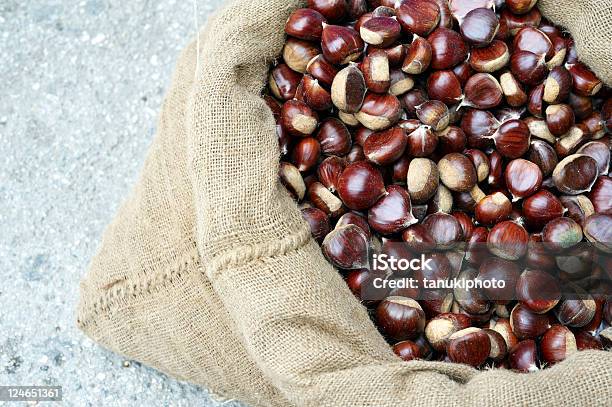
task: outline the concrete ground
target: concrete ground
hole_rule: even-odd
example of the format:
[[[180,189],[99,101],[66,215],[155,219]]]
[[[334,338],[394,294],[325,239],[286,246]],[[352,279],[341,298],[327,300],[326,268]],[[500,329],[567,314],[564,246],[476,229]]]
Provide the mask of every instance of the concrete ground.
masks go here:
[[[175,61],[180,50],[196,32],[193,2],[184,0],[1,0],[0,5],[0,278],[0,385],[62,385],[65,406],[129,405],[218,406],[204,389],[177,381],[137,363],[128,361],[99,347],[80,333],[75,326],[75,307],[78,295],[78,282],[98,244],[102,232],[136,178],[153,135],[156,118]],[[197,0],[199,23],[224,0]]]

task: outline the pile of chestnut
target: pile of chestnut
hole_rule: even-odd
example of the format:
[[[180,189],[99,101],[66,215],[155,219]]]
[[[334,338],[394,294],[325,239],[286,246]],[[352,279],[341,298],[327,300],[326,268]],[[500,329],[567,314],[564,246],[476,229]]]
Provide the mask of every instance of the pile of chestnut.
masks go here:
[[[578,60],[572,37],[543,18],[532,0],[308,0],[308,8],[294,10],[285,25],[286,40],[281,57],[271,69],[265,99],[276,119],[281,153],[280,179],[297,201],[324,255],[344,276],[349,287],[363,302],[383,335],[401,358],[448,361],[476,366],[505,367],[526,372],[559,362],[580,349],[604,349],[612,345],[612,301],[609,282],[612,276],[612,179],[608,174],[612,141],[612,91],[586,66]],[[380,298],[363,297],[364,287],[376,275],[369,262],[371,252],[407,257],[427,253],[436,266],[419,278],[504,279],[505,289],[473,290],[395,288],[384,291]],[[560,282],[583,278],[585,273],[600,282],[592,292],[577,288],[574,295],[567,295]]]

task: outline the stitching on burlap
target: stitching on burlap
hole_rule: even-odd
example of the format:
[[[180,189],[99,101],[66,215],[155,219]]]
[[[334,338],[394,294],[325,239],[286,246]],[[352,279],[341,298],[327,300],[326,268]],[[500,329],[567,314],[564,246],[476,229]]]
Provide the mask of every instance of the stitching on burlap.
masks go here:
[[[91,321],[91,317],[110,310],[118,302],[130,296],[135,297],[144,293],[149,293],[153,290],[162,287],[173,279],[180,276],[187,268],[201,259],[196,249],[189,253],[174,267],[168,268],[165,272],[134,281],[126,280],[116,284],[102,294],[88,306],[81,308],[81,312],[76,322],[82,327],[88,326]],[[310,226],[306,225],[297,232],[272,243],[265,243],[237,248],[231,252],[213,258],[207,266],[199,269],[210,278],[214,278],[224,270],[231,266],[238,267],[247,263],[265,258],[271,258],[297,250],[306,245],[311,239]]]
[[[213,279],[224,270],[231,266],[235,267],[239,267],[253,261],[259,260],[263,258],[270,258],[285,254],[299,249],[307,244],[311,238],[310,226],[306,225],[296,233],[292,234],[274,242],[241,247],[229,253],[218,256],[210,261],[208,265],[202,269],[210,279]]]

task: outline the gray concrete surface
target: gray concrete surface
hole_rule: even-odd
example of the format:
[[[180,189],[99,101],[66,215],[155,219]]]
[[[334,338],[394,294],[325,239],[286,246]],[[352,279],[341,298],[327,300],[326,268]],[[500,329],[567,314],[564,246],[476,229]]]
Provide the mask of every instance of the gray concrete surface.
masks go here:
[[[79,279],[98,244],[102,232],[136,178],[153,135],[157,113],[175,61],[180,50],[195,33],[192,0],[26,0],[0,0],[0,278],[0,385],[63,385],[65,405],[217,406],[205,389],[179,382],[100,348],[76,329],[74,319]],[[200,24],[224,0],[198,0]]]

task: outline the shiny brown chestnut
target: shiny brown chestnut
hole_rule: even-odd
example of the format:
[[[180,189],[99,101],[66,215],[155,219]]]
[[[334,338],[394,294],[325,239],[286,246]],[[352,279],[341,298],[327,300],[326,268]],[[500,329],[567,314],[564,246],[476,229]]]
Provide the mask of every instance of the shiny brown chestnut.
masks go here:
[[[331,95],[333,104],[339,109],[344,112],[351,113],[357,113],[360,109],[363,103],[366,93],[366,85],[363,73],[359,70],[355,64],[348,64],[350,65],[343,69],[334,77],[331,89]]]
[[[574,333],[575,341],[577,350],[581,351],[584,350],[603,350],[603,345],[600,336],[594,336],[589,332],[582,330]]]
[[[286,187],[289,192],[296,200],[301,201],[304,197],[306,191],[306,187],[304,181],[300,172],[297,167],[289,163],[285,162],[281,162],[279,168],[279,177],[282,184]]]
[[[573,295],[571,298],[562,298],[562,299],[554,310],[555,315],[561,324],[572,327],[582,327],[588,324],[592,320],[595,315],[596,309],[596,304],[594,299],[590,295],[583,291],[577,290],[577,295],[575,299]]]
[[[463,154],[457,153],[451,153],[443,157],[438,163],[439,172],[442,183],[452,191],[463,192],[470,191],[476,184],[478,180],[476,170],[471,160]]]
[[[612,214],[612,178],[609,176],[600,176],[596,181],[591,190],[589,197],[593,205],[594,209],[596,213],[607,214]]]
[[[294,71],[285,64],[280,64],[271,70],[269,78],[269,87],[275,97],[282,100],[289,100],[294,98],[299,84],[302,79],[302,75]]]
[[[292,154],[291,156],[293,164],[297,167],[299,171],[304,172],[314,168],[320,157],[320,153],[321,151],[319,142],[315,139],[311,137],[300,138],[293,148]]]
[[[430,98],[433,99],[438,100],[446,104],[453,104],[460,101],[462,96],[462,90],[460,82],[452,70],[441,70],[439,71],[435,71],[428,76],[427,83],[427,91]]]
[[[316,135],[316,137],[320,144],[322,153],[331,155],[342,156],[346,155],[350,151],[351,145],[351,136],[347,128],[340,120],[333,118],[328,118],[322,122]]]
[[[356,31],[349,27],[334,25],[323,23],[323,28],[321,40],[321,47],[324,57],[333,64],[342,65],[354,61],[360,57],[364,49],[364,42]]]
[[[549,250],[556,251],[561,251],[572,247],[582,241],[583,235],[581,226],[574,220],[568,217],[562,217],[549,221],[542,230],[542,239],[545,245]]]
[[[461,127],[467,137],[467,144],[472,148],[476,148],[485,150],[493,146],[492,137],[498,129],[501,124],[491,112],[477,109],[468,109],[466,113],[463,116],[461,123]]]
[[[472,45],[476,47],[482,47],[488,45],[493,40],[499,29],[499,21],[494,11],[487,8],[477,8],[467,13],[460,26],[460,31],[463,37]]]
[[[537,347],[535,341],[531,339],[527,339],[520,342],[510,349],[508,353],[508,360],[511,368],[514,370],[525,373],[539,371],[537,353]]]
[[[475,209],[474,214],[476,221],[483,225],[492,226],[502,221],[507,220],[512,210],[512,204],[506,195],[500,192],[495,192],[494,194],[488,195],[477,203]]]
[[[603,252],[610,254],[612,251],[612,214],[597,213],[590,216],[585,220],[583,229],[585,237],[597,248]]]
[[[489,300],[494,301],[495,303],[504,305],[515,299],[515,288],[520,275],[519,267],[513,262],[495,257],[490,257],[481,264],[478,271],[478,279],[482,281],[489,281],[492,285],[483,287],[483,292]],[[495,280],[498,282],[503,281],[505,285],[494,285]]]
[[[436,248],[439,250],[449,250],[456,246],[457,243],[463,239],[463,232],[461,226],[455,217],[449,214],[442,212],[438,212],[427,216],[422,223],[428,230],[436,243]]]
[[[411,90],[414,86],[414,80],[408,75],[399,69],[392,69],[390,72],[390,82],[389,93],[395,96],[400,96]]]
[[[508,318],[501,317],[495,321],[491,321],[491,325],[490,328],[499,333],[503,337],[507,347],[509,349],[515,346],[519,341],[518,339],[512,330],[510,323]]]
[[[314,78],[318,79],[320,83],[328,87],[332,85],[334,79],[338,72],[337,68],[326,60],[321,53],[313,58],[309,61],[306,68],[306,72]]]
[[[489,355],[491,350],[491,344],[488,336],[481,328],[469,327],[454,333],[448,339],[447,349],[447,354],[452,362],[465,364],[476,367],[481,365],[485,362]]]
[[[349,153],[345,158],[346,158],[347,163],[354,163],[367,160],[366,159],[362,147],[358,145],[353,145],[350,152]]]
[[[552,43],[548,36],[538,29],[533,27],[525,27],[518,31],[518,32],[514,38],[513,47],[514,52],[521,51],[528,51],[539,56],[549,57],[553,57],[553,50]]]
[[[478,270],[471,268],[466,268],[458,274],[456,278],[459,283],[453,290],[454,301],[459,305],[462,310],[470,314],[485,314],[491,309],[491,305],[484,293],[479,287],[473,287],[467,290],[465,284],[470,281],[475,281],[477,278],[480,279],[478,275]]]
[[[470,1],[458,0],[448,0],[447,2],[451,13],[454,18],[461,24],[468,13],[473,10],[479,8],[491,8],[495,6],[494,0],[474,0]]]
[[[492,151],[488,156],[489,160],[490,168],[488,179],[488,183],[490,187],[498,188],[502,187],[504,182],[503,173],[503,157],[496,151]]]
[[[425,102],[429,99],[426,93],[419,89],[413,89],[403,95],[402,95],[400,99],[402,107],[405,111],[408,118],[416,118],[416,106],[420,105]]]
[[[468,62],[465,61],[453,67],[452,71],[456,76],[462,86],[464,86],[467,81],[473,74],[473,70]]]
[[[577,120],[582,120],[590,116],[593,112],[593,107],[592,98],[578,95],[570,92],[566,102],[571,106],[574,111]]]
[[[415,36],[411,44],[409,45],[407,53],[402,66],[403,71],[409,74],[419,74],[427,70],[431,62],[432,56],[432,51],[431,44],[424,38],[417,36]]]
[[[592,203],[589,198],[584,195],[578,195],[576,196],[563,196],[559,197],[559,198],[563,205],[567,210],[566,216],[567,216],[577,222],[578,224],[583,225],[586,218],[595,213],[595,209]]]
[[[541,14],[537,8],[534,8],[527,13],[520,15],[515,14],[506,9],[502,10],[500,14],[500,27],[505,25],[510,36],[515,36],[523,27],[538,27],[541,21]]]
[[[390,70],[387,54],[381,50],[377,50],[364,57],[361,65],[361,69],[365,80],[366,86],[370,91],[378,93],[384,93],[388,91],[391,83]]]
[[[605,136],[607,131],[604,125],[604,121],[600,112],[593,112],[582,121],[582,124],[586,126],[593,140],[597,140],[601,139]]]
[[[528,197],[536,192],[541,187],[543,179],[543,175],[538,165],[530,161],[521,158],[510,161],[507,165],[504,174],[506,186],[513,197],[513,201]]]
[[[405,361],[409,361],[423,358],[422,350],[420,346],[414,342],[407,340],[394,344],[392,348],[394,353],[398,356]]]
[[[308,62],[318,55],[320,51],[317,47],[310,42],[289,37],[286,42],[283,49],[283,58],[286,64],[293,70],[300,73],[305,73]]]
[[[434,0],[403,0],[396,10],[397,14],[397,18],[402,27],[405,32],[412,33],[421,36],[425,36],[432,32],[437,26],[440,20],[440,9]]]
[[[509,10],[516,14],[524,14],[530,11],[536,4],[537,0],[506,0],[505,3]]]
[[[318,115],[305,103],[294,99],[284,103],[281,112],[281,123],[283,127],[289,134],[300,137],[306,137],[314,132],[318,124]]]
[[[557,66],[551,70],[544,83],[544,88],[543,99],[546,103],[555,104],[563,102],[569,95],[572,88],[573,81],[572,77],[565,67],[561,66]]]
[[[468,62],[471,68],[477,72],[490,73],[495,72],[505,67],[510,60],[510,55],[508,47],[503,41],[495,40],[487,46],[482,48],[473,48],[469,55]]]
[[[376,202],[368,211],[368,222],[371,227],[380,234],[387,235],[400,232],[409,226],[417,222],[417,219],[413,216],[410,197],[407,191],[402,187],[398,185],[391,185],[387,187],[387,194]]]
[[[302,80],[301,86],[302,86],[303,101],[313,109],[317,111],[327,111],[333,107],[331,96],[328,90],[321,86],[318,81],[306,73]]]
[[[428,36],[427,40],[431,46],[432,52],[432,56],[430,66],[434,69],[440,70],[443,69],[449,69],[464,61],[467,57],[468,53],[468,46],[459,33],[440,26]]]
[[[540,190],[523,201],[522,211],[528,225],[533,228],[541,228],[551,220],[562,216],[565,210],[560,200],[548,190]]]
[[[378,306],[375,311],[377,324],[381,331],[393,339],[399,341],[416,338],[424,329],[426,321],[424,312],[418,302],[410,298],[398,296],[391,296],[384,299]]]
[[[345,169],[340,177],[338,184],[338,194],[346,206],[354,210],[361,210],[368,209],[378,201],[386,192],[383,178],[379,170],[371,164],[367,162],[359,161],[348,165]]]
[[[566,134],[575,123],[575,118],[574,113],[570,106],[566,104],[555,104],[547,107],[545,112],[546,114],[546,122],[550,131],[553,135],[560,136]]]
[[[544,314],[554,308],[558,303],[561,297],[561,293],[559,285],[556,279],[549,272],[538,270],[525,270],[520,276],[516,285],[516,296],[520,303],[531,311],[538,314]]]
[[[398,160],[404,153],[407,144],[407,140],[403,130],[397,127],[395,127],[390,129],[379,132],[372,133],[365,141],[363,145],[364,154],[368,160],[378,165],[386,166]]]
[[[308,187],[308,200],[317,208],[321,210],[330,216],[337,217],[344,213],[345,209],[340,199],[335,195],[320,182],[311,182]]]
[[[504,221],[495,225],[491,230],[488,236],[487,242],[487,246],[492,253],[501,258],[509,260],[518,260],[526,254],[527,250],[529,236],[524,228],[516,222],[512,221]]]
[[[458,221],[461,227],[463,234],[464,239],[469,239],[475,227],[473,220],[471,215],[469,215],[465,212],[461,211],[455,211],[451,213]]]
[[[407,149],[408,154],[414,157],[429,157],[434,151],[438,144],[438,136],[433,132],[429,126],[422,125],[408,134],[407,139],[408,144]]]
[[[603,142],[599,141],[593,141],[585,144],[579,148],[576,152],[578,154],[583,154],[591,157],[595,159],[598,165],[598,172],[599,176],[608,174],[610,165],[610,158],[611,154],[610,150],[610,146]]]
[[[592,96],[599,92],[603,85],[602,81],[598,79],[596,75],[585,65],[580,62],[572,64],[567,64],[565,66],[572,77],[573,83],[572,91],[578,95],[585,96]]]
[[[367,237],[361,228],[355,225],[345,225],[331,231],[324,239],[321,247],[323,253],[330,262],[335,266],[339,268],[348,270],[353,269],[362,269],[368,267],[368,251],[369,245]]]
[[[424,333],[427,340],[436,351],[441,352],[445,352],[449,338],[455,333],[471,326],[470,318],[466,315],[449,313],[444,313],[436,316],[430,320],[425,327]]]
[[[530,133],[529,128],[524,121],[515,119],[504,122],[491,137],[494,139],[496,150],[503,156],[509,159],[514,159],[522,156],[528,151],[530,143]]]
[[[339,179],[347,163],[342,159],[338,157],[334,156],[330,156],[325,159],[321,162],[317,168],[317,177],[322,184],[332,192],[336,191]]]
[[[373,236],[366,218],[360,214],[355,212],[347,212],[339,218],[336,224],[336,228],[346,225],[351,224],[355,225],[361,228],[369,239]]]
[[[366,14],[368,10],[368,2],[365,0],[347,0],[347,14],[349,21],[355,21],[364,14]]]
[[[422,253],[426,253],[431,251],[435,248],[436,244],[433,238],[428,230],[421,224],[414,224],[406,228],[402,233],[402,239],[407,245],[409,249],[415,252]]]
[[[489,336],[491,347],[490,352],[488,358],[494,361],[501,361],[505,359],[508,350],[507,345],[503,336],[498,332],[492,329],[487,328],[482,330]]]
[[[432,160],[425,158],[414,158],[410,163],[407,174],[407,189],[413,202],[419,204],[426,203],[437,191],[439,184],[439,173],[437,165]]]
[[[451,153],[457,153],[461,152],[465,149],[467,142],[467,138],[464,131],[460,128],[455,126],[449,126],[440,132],[436,133],[438,137],[438,150],[441,154],[445,155]],[[478,174],[480,175],[482,171],[480,173],[477,169]]]
[[[326,18],[331,21],[338,21],[345,17],[345,16],[348,11],[348,6],[346,0],[308,0],[308,7],[319,12]]]
[[[560,158],[564,158],[574,153],[580,145],[587,141],[590,137],[588,130],[584,124],[578,123],[570,128],[569,131],[557,139],[554,145],[555,151]]]
[[[591,157],[580,154],[574,154],[565,158],[557,164],[553,172],[552,177],[555,186],[560,192],[571,195],[577,195],[589,191],[597,179],[598,173],[598,166],[596,161]]]
[[[378,47],[385,48],[394,44],[401,34],[401,27],[397,20],[393,18],[385,16],[379,16],[377,17],[373,17],[364,22],[360,27],[359,33],[364,42]]]
[[[511,71],[518,80],[526,85],[533,86],[540,84],[545,78],[548,73],[548,69],[545,63],[545,55],[540,56],[529,51],[515,51],[510,58],[510,63]]]
[[[472,76],[465,85],[464,97],[461,103],[462,106],[468,106],[483,110],[495,107],[501,103],[503,98],[502,88],[497,80],[492,75],[484,73],[479,73]]]
[[[285,32],[290,36],[309,41],[317,41],[321,39],[323,24],[326,20],[324,16],[314,9],[302,8],[294,11],[289,17],[285,25]]]
[[[322,243],[323,240],[331,230],[328,217],[324,212],[317,208],[305,208],[301,210],[301,212],[303,217],[308,223],[313,237],[318,243]]]
[[[378,131],[386,129],[394,125],[399,119],[402,111],[400,103],[396,96],[389,94],[379,94],[368,92],[365,97],[360,110],[356,113],[356,117],[362,125],[372,130]]]
[[[532,140],[528,155],[528,159],[539,167],[544,177],[551,175],[558,162],[558,157],[553,147],[547,142],[540,140]]]
[[[475,228],[472,232],[472,235],[468,238],[467,243],[465,250],[465,260],[473,265],[477,265],[481,263],[489,254],[486,248],[486,242],[488,235],[488,228],[480,226]]]
[[[520,303],[517,303],[511,311],[510,320],[509,318],[513,333],[520,339],[534,339],[544,334],[551,326],[550,320],[548,315],[535,313]]]
[[[527,107],[529,112],[536,117],[540,118],[544,118],[544,105],[543,98],[544,88],[544,84],[539,84],[531,89],[529,93]]]
[[[528,97],[523,88],[521,84],[519,83],[511,72],[505,72],[500,76],[500,80],[499,82],[501,87],[507,103],[511,106],[516,107],[522,106],[526,104],[528,100]]]

